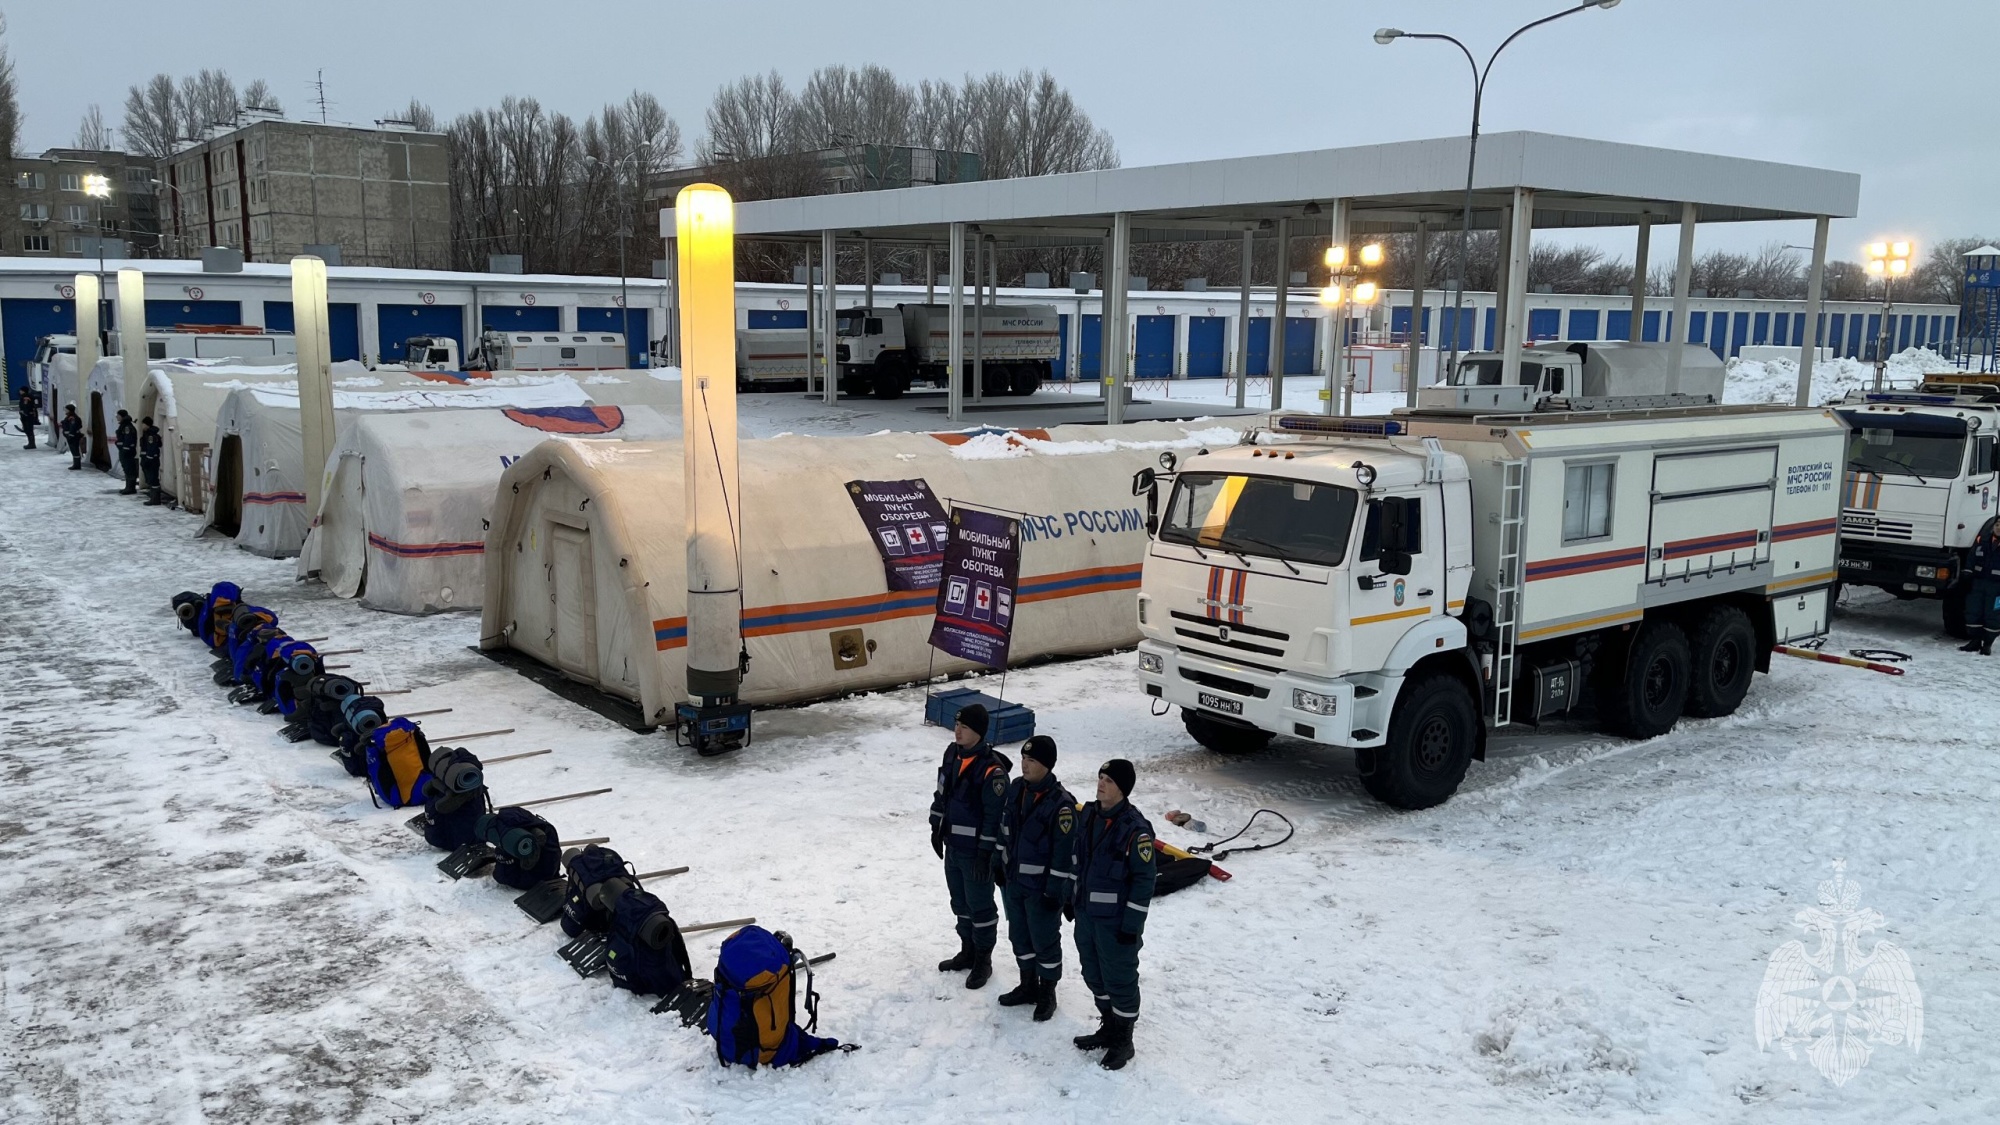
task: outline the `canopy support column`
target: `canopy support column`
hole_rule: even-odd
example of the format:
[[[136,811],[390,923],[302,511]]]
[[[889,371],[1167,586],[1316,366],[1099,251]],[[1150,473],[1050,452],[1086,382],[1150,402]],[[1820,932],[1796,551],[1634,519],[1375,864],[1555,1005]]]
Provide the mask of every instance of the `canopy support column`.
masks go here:
[[[1102,328],[1109,341],[1110,363],[1106,417],[1107,424],[1115,425],[1124,423],[1127,388],[1126,373],[1128,357],[1127,295],[1130,283],[1130,264],[1131,216],[1129,212],[1119,212],[1113,215],[1112,242],[1112,261],[1108,264],[1105,294],[1106,313]]]
[[[948,419],[955,423],[962,422],[964,415],[963,382],[961,373],[964,369],[964,288],[966,223],[955,222],[950,225],[948,254],[950,278],[948,321],[947,371],[948,393]]]
[[[1405,377],[1405,407],[1414,408],[1417,404],[1417,389],[1420,378],[1425,316],[1425,287],[1428,262],[1428,222],[1420,217],[1416,227],[1411,306],[1411,323]]]
[[[1236,378],[1235,405],[1239,410],[1245,408],[1247,389],[1247,376],[1253,269],[1254,232],[1247,229],[1242,232],[1240,272],[1240,300],[1235,335],[1234,373]]]
[[[1632,283],[1630,323],[1627,340],[1631,342],[1643,342],[1643,326],[1649,265],[1649,251],[1652,216],[1650,212],[1640,214],[1636,243]]]
[[[1526,296],[1534,203],[1534,189],[1516,187],[1508,215],[1510,221],[1507,235],[1506,280],[1504,299],[1502,383],[1508,386],[1519,385],[1522,350],[1525,344],[1527,319]]]
[[[1803,407],[1810,406],[1812,374],[1821,335],[1821,313],[1825,260],[1829,235],[1829,216],[1816,216],[1812,254],[1809,270],[1805,313],[1805,327],[1800,357],[1796,405]]]
[[[1267,368],[1270,379],[1270,408],[1274,413],[1282,408],[1285,366],[1285,341],[1287,322],[1287,293],[1290,273],[1289,268],[1290,218],[1281,217],[1276,222],[1276,250],[1275,303]]]
[[[1677,259],[1669,327],[1661,336],[1675,346],[1670,349],[1668,360],[1667,385],[1668,390],[1678,389],[1684,343],[1691,342],[1688,306],[1693,259],[1697,211],[1695,203],[1685,201],[1682,206]]]
[[[824,261],[823,308],[823,322],[821,327],[823,376],[822,399],[825,405],[833,405],[837,401],[840,381],[837,357],[836,242],[835,231],[828,229],[822,231],[822,257]]]

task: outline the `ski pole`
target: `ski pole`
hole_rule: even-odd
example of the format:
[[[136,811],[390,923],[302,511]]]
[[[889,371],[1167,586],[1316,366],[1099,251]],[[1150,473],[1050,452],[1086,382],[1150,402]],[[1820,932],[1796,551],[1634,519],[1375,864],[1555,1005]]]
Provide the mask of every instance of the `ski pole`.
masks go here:
[[[533,751],[486,759],[481,763],[486,766],[549,754],[553,752],[552,749],[541,749]]]
[[[542,805],[608,793],[613,790],[609,787],[563,795],[554,797],[516,803],[514,807],[524,808],[533,806]]]
[[[590,845],[607,843],[610,837],[595,837],[573,840],[560,840],[557,846],[566,848],[571,847],[580,847]]]
[[[456,736],[438,738],[431,740],[441,745],[492,736],[513,733],[516,728],[503,728],[494,730],[477,732]]]
[[[753,917],[748,917],[715,922],[703,923],[680,927],[681,933],[685,934],[753,924],[757,920]]]
[[[365,652],[365,648],[352,648],[343,650],[333,650],[323,651],[318,653],[322,658],[326,657],[357,654]]]
[[[454,709],[449,707],[440,708],[402,713],[399,717],[406,718],[416,718],[449,713]]]
[[[1825,653],[1813,650],[1784,645],[1776,645],[1773,651],[1781,654],[1820,662],[1860,668],[1894,676],[1904,676],[1905,669],[1897,666],[1851,657]]]
[[[671,868],[637,874],[634,878],[641,881],[651,878],[665,878],[688,872],[690,868],[686,866]]]

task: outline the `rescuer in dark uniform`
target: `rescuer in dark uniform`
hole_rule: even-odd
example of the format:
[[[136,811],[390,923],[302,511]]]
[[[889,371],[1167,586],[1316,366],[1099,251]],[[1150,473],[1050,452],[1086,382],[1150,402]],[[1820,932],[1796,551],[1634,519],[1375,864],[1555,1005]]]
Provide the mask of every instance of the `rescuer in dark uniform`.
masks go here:
[[[1138,956],[1156,877],[1153,830],[1148,820],[1126,799],[1135,781],[1135,769],[1129,761],[1114,758],[1099,770],[1096,799],[1080,812],[1075,844],[1075,935],[1082,974],[1097,1003],[1102,1020],[1098,1032],[1074,1038],[1079,1050],[1107,1049],[1100,1066],[1112,1070],[1120,1069],[1134,1057],[1133,1032],[1139,1012]]]
[[[1076,801],[1053,774],[1058,749],[1052,737],[1035,735],[1022,748],[1021,776],[1011,783],[1004,798],[996,870],[1011,943],[1020,973],[1020,986],[998,998],[1003,1007],[1033,1003],[1036,1022],[1050,1020],[1057,1007],[1057,987],[1062,974],[1061,927],[1063,908],[1072,895]]]
[[[125,483],[120,495],[132,495],[137,493],[138,465],[138,433],[128,412],[122,409],[116,412],[117,423],[114,435],[114,442]]]
[[[962,709],[956,717],[953,741],[944,752],[930,813],[932,849],[944,860],[947,887],[961,945],[957,955],[939,963],[940,972],[970,970],[965,987],[978,990],[991,978],[991,954],[997,942],[998,914],[994,898],[994,868],[1002,806],[1012,762],[985,742],[989,717],[984,707],[975,703]]]
[[[37,449],[35,431],[43,404],[40,392],[32,386],[24,386],[17,401],[19,420],[27,439],[25,449]]]
[[[1965,603],[1968,642],[1960,647],[1962,651],[1991,655],[1995,637],[2000,634],[2000,590],[2000,529],[1995,529],[2000,516],[1988,519],[1975,538],[1966,556],[1970,584]]]
[[[139,463],[148,493],[147,506],[159,506],[162,502],[161,483],[161,464],[163,444],[163,437],[150,416],[141,419],[141,430],[138,442]]]
[[[59,430],[72,456],[71,470],[80,470],[83,450],[83,424],[73,405],[65,405],[64,416],[59,425]]]

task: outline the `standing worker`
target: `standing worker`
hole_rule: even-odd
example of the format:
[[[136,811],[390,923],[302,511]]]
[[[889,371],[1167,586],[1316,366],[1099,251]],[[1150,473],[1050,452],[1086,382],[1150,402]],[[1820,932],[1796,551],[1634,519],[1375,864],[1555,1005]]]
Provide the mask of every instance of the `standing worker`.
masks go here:
[[[71,470],[80,470],[83,445],[83,425],[74,405],[64,405],[64,416],[59,425],[59,430],[72,456]]]
[[[1033,1020],[1044,1023],[1054,1015],[1062,969],[1061,938],[1062,909],[1072,896],[1076,802],[1053,774],[1058,749],[1052,737],[1036,734],[1022,747],[1021,775],[1008,787],[1003,804],[996,870],[1011,943],[1020,973],[1020,986],[998,998],[1003,1007],[1034,1003]]]
[[[36,449],[35,429],[39,421],[39,415],[42,408],[42,398],[40,392],[32,386],[23,386],[17,402],[19,420],[28,442],[23,448],[31,450]]]
[[[1150,823],[1127,799],[1135,782],[1135,767],[1125,759],[1113,759],[1099,769],[1096,801],[1084,807],[1075,841],[1075,935],[1082,974],[1095,999],[1102,1019],[1097,1032],[1073,1039],[1078,1050],[1107,1049],[1100,1066],[1118,1071],[1134,1057],[1133,1033],[1140,1008],[1138,957],[1156,878],[1153,833]]]
[[[1995,529],[2000,516],[1988,519],[1977,534],[1967,554],[1967,570],[1970,576],[1970,585],[1965,602],[1965,619],[1969,641],[1959,651],[1991,655],[1995,637],[2000,634],[2000,530]]]
[[[137,493],[138,466],[138,433],[128,412],[120,408],[117,412],[117,424],[114,435],[114,442],[125,483],[120,495],[133,495]]]
[[[141,431],[138,443],[139,451],[139,463],[148,493],[145,506],[157,506],[162,503],[160,482],[163,439],[152,418],[148,416],[141,419]]]
[[[995,904],[994,865],[1002,807],[1012,762],[986,743],[989,716],[983,705],[973,704],[958,711],[953,739],[944,752],[930,813],[932,848],[944,862],[947,888],[961,944],[957,955],[939,963],[939,972],[970,970],[966,988],[979,989],[991,978],[991,954],[997,943],[998,912]]]

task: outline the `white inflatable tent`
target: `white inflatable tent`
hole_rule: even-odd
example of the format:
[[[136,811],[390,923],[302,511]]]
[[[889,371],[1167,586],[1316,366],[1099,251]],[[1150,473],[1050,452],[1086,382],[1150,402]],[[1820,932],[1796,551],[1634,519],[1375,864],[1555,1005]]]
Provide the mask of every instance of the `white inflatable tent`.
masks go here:
[[[483,600],[486,527],[503,470],[543,440],[628,441],[678,437],[679,419],[648,406],[579,406],[461,410],[362,415],[340,432],[326,471],[329,484],[299,556],[298,576],[319,576],[338,597],[358,597],[369,608],[412,614],[480,607]]]
[[[117,356],[99,360],[87,385],[91,416],[102,415],[110,427],[118,409],[129,409],[135,421],[151,416],[163,434],[161,478],[163,490],[185,504],[180,477],[185,445],[206,443],[213,437],[217,414],[231,391],[253,383],[282,384],[296,379],[295,366],[288,360],[255,361],[191,359],[149,362],[146,381],[136,404],[125,404],[124,362]],[[102,436],[104,465],[111,463],[110,431]],[[100,453],[88,419],[85,432],[92,435],[92,460]]]
[[[889,591],[881,557],[845,486],[846,482],[924,479],[937,498],[1023,512],[1023,554],[1011,651],[1013,660],[1101,651],[1137,642],[1136,591],[1144,548],[1143,504],[1131,495],[1132,476],[1165,449],[1234,442],[1236,430],[1200,424],[1142,423],[1117,427],[1063,426],[1047,432],[1047,442],[987,433],[969,442],[954,434],[902,433],[843,438],[783,437],[743,442],[739,449],[743,513],[744,635],[751,658],[742,698],[767,705],[906,683],[974,667],[929,648],[935,591]],[[510,467],[502,478],[487,541],[482,647],[509,647],[572,678],[637,703],[648,723],[670,722],[672,705],[685,698],[685,539],[680,442],[587,443],[550,441]]]
[[[218,411],[211,451],[211,494],[203,530],[230,537],[247,550],[274,558],[298,554],[307,533],[304,456],[296,381],[246,386],[231,391]],[[334,390],[336,442],[357,417],[370,413],[514,407],[541,408],[586,406],[589,402],[573,380],[563,377],[522,385],[496,385],[484,379],[467,383],[424,381],[417,385],[381,390]]]

